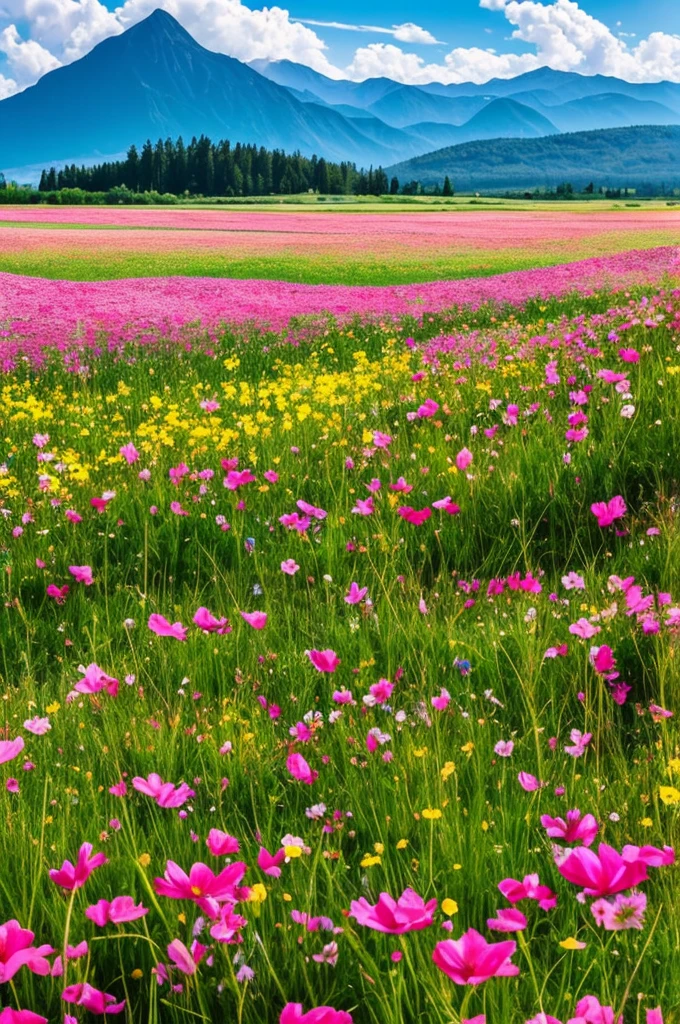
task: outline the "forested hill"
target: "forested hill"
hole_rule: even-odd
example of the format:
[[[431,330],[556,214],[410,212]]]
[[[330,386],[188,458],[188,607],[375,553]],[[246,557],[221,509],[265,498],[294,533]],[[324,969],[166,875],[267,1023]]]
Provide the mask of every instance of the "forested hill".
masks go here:
[[[401,181],[415,179],[426,185],[442,182],[449,175],[458,191],[485,189],[530,189],[553,186],[571,180],[577,188],[593,182],[598,186],[638,188],[646,184],[680,185],[680,126],[642,126],[565,134],[531,139],[500,139],[472,142],[444,148],[389,167],[386,173],[398,176]]]

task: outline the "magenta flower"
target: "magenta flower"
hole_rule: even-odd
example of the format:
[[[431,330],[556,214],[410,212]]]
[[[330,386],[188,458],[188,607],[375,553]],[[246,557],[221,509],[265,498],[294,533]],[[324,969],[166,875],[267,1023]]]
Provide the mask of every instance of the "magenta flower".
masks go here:
[[[293,753],[288,756],[286,764],[288,772],[297,780],[308,785],[312,785],[318,777],[318,772],[312,770],[309,764],[301,754],[297,753]]]
[[[570,624],[569,629],[570,633],[582,639],[590,639],[601,631],[600,627],[592,625],[587,619],[581,617],[576,623]]]
[[[449,691],[445,688],[441,688],[440,695],[431,697],[431,704],[434,709],[441,711],[445,710],[450,702],[451,698]]]
[[[27,1009],[20,1010],[16,1010],[10,1007],[5,1007],[0,1012],[0,1024],[48,1024],[48,1019]]]
[[[92,585],[94,582],[91,566],[78,566],[74,565],[69,567],[69,571],[76,581],[88,586]]]
[[[439,511],[443,511],[450,515],[455,515],[460,513],[460,506],[453,501],[449,495],[432,503],[433,507]]]
[[[653,1009],[648,1009],[646,1012],[646,1024],[664,1024],[663,1019],[661,1008],[659,1007]]]
[[[291,558],[281,562],[280,568],[283,573],[290,576],[294,576],[299,570],[300,566],[296,563],[294,559]]]
[[[516,950],[516,943],[512,939],[495,944],[489,943],[475,930],[471,928],[457,940],[447,939],[436,944],[432,957],[433,963],[455,983],[461,985],[479,985],[494,977],[511,977],[519,974],[519,968],[510,961]]]
[[[389,485],[390,490],[397,492],[406,494],[410,493],[413,489],[413,485],[409,485],[403,476],[400,476],[396,483]]]
[[[220,874],[215,875],[208,866],[200,862],[193,864],[188,875],[173,861],[168,860],[164,878],[155,878],[154,883],[156,894],[172,899],[193,901],[207,913],[212,916],[216,916],[219,904],[227,901],[236,902],[241,897],[236,888],[246,872],[246,863],[238,861],[225,867]]]
[[[33,973],[43,976],[49,975],[50,965],[45,957],[55,952],[50,945],[42,945],[36,948],[32,944],[35,936],[32,931],[22,928],[17,920],[13,919],[0,926],[0,983],[8,983],[24,965]]]
[[[235,491],[240,487],[256,481],[256,478],[248,468],[242,471],[230,470],[224,480],[224,485],[228,490]]]
[[[216,633],[220,635],[224,635],[231,632],[231,627],[227,618],[223,617],[218,620],[206,607],[200,606],[193,617],[193,622],[202,630],[208,633]]]
[[[323,509],[312,505],[301,499],[296,502],[297,507],[307,516],[322,521],[327,517],[327,512]]]
[[[421,897],[408,887],[397,900],[385,892],[381,893],[376,904],[371,906],[364,897],[351,903],[350,914],[360,924],[374,930],[390,934],[403,934],[410,931],[421,930],[432,925],[438,900],[432,899],[426,904]]]
[[[597,502],[591,505],[591,512],[597,517],[598,525],[602,528],[612,525],[615,520],[622,518],[627,514],[627,507],[623,498],[619,495],[614,497],[607,502]]]
[[[593,902],[590,909],[598,926],[602,927],[607,931],[618,931],[632,929],[642,930],[644,926],[644,916],[647,904],[647,898],[643,892],[633,892],[629,897],[619,893],[610,901],[602,898]]]
[[[251,627],[257,630],[262,630],[266,626],[267,620],[267,613],[259,611],[256,611],[251,613],[245,612],[241,612],[241,615],[244,621],[248,623]]]
[[[66,1002],[81,1006],[94,1014],[100,1015],[121,1013],[125,1008],[125,1000],[117,1003],[115,997],[95,989],[87,983],[68,986],[62,993],[62,999]]]
[[[18,756],[24,748],[24,739],[20,736],[13,740],[4,740],[0,741],[0,764],[8,762],[12,760]]]
[[[571,745],[565,745],[564,752],[575,758],[583,756],[592,738],[592,734],[588,733],[582,734],[578,729],[572,729],[570,735]]]
[[[51,726],[49,718],[42,718],[38,716],[34,716],[32,719],[24,721],[23,725],[25,729],[35,735],[39,736],[44,735],[51,730]]]
[[[281,874],[280,864],[284,863],[286,854],[284,848],[278,849],[275,855],[271,855],[266,848],[261,847],[258,854],[257,865],[263,872],[269,876],[278,878]]]
[[[101,852],[92,856],[92,844],[84,842],[80,848],[77,861],[75,867],[70,861],[65,860],[60,869],[50,869],[49,876],[54,883],[67,890],[73,890],[83,886],[93,871],[107,862],[107,858]]]
[[[118,694],[119,684],[118,679],[108,676],[96,663],[91,663],[86,669],[83,665],[79,666],[79,671],[83,673],[83,677],[75,684],[74,688],[77,692],[87,694],[95,694],[105,690],[110,696],[114,697]]]
[[[456,465],[459,471],[464,472],[473,461],[473,455],[471,451],[464,447],[456,456]]]
[[[85,916],[99,927],[105,927],[108,923],[119,924],[134,921],[146,915],[149,911],[141,904],[135,905],[133,898],[129,896],[119,896],[110,901],[103,899],[85,909]]]
[[[65,585],[61,588],[54,584],[47,585],[46,592],[47,596],[55,600],[57,605],[63,605],[65,602],[70,589],[68,585]]]
[[[284,1008],[279,1019],[279,1024],[353,1024],[353,1017],[349,1012],[336,1010],[327,1006],[321,1006],[303,1013],[303,1004],[288,1002]]]
[[[130,466],[138,460],[140,456],[138,451],[132,442],[130,442],[119,449],[119,453]]]
[[[438,403],[429,397],[417,410],[417,414],[418,418],[431,418],[436,414],[440,407]]]
[[[335,651],[331,649],[319,650],[313,649],[308,652],[309,659],[314,667],[320,672],[327,673],[334,673],[341,662]]]
[[[187,636],[187,628],[183,626],[181,622],[177,622],[172,624],[163,616],[156,613],[150,615],[148,622],[148,628],[157,635],[163,637],[171,637],[179,641],[185,641]]]
[[[514,904],[526,899],[534,900],[538,902],[540,908],[546,911],[553,910],[557,903],[557,895],[547,886],[541,885],[537,874],[532,874],[524,877],[522,882],[509,878],[505,879],[499,883],[498,888],[501,893],[510,903]]]
[[[487,919],[487,927],[492,931],[509,933],[524,930],[527,926],[527,919],[524,914],[517,910],[512,909],[498,909],[496,918]]]
[[[553,818],[548,815],[543,815],[540,820],[550,838],[558,838],[567,843],[579,843],[587,847],[592,845],[599,829],[599,824],[592,814],[581,815],[580,810],[574,809],[567,812],[566,821],[561,817]]]
[[[364,599],[368,591],[368,587],[359,587],[358,583],[352,582],[347,593],[344,598],[345,602],[350,605],[355,605],[361,603]]]
[[[158,773],[150,773],[147,779],[140,777],[133,777],[132,784],[134,789],[154,799],[160,808],[179,808],[189,799],[195,796],[195,792],[184,782],[176,786],[170,782],[164,782]]]
[[[429,519],[432,513],[430,508],[426,507],[420,510],[415,509],[409,506],[402,506],[397,510],[400,517],[412,525],[420,526]]]
[[[525,771],[518,773],[518,781],[522,788],[527,792],[534,792],[545,787],[546,783],[542,782],[535,776]]]
[[[191,953],[179,939],[175,939],[168,945],[167,950],[168,956],[177,967],[186,975],[192,975],[196,973],[197,968],[197,964]]]
[[[514,742],[511,740],[509,741],[499,740],[494,747],[494,752],[501,757],[511,757],[514,749]]]
[[[624,851],[620,854],[611,846],[601,843],[597,853],[585,847],[577,847],[572,849],[564,860],[557,864],[558,870],[564,878],[583,889],[585,895],[598,897],[611,895],[633,888],[648,878],[647,867],[671,861],[657,860],[653,854],[649,855],[654,864],[647,860],[645,855],[640,856],[641,851],[634,847],[624,847]],[[662,850],[655,853],[663,857]]]
[[[214,828],[210,830],[206,843],[210,853],[217,857],[239,853],[240,845],[238,840],[227,833]]]

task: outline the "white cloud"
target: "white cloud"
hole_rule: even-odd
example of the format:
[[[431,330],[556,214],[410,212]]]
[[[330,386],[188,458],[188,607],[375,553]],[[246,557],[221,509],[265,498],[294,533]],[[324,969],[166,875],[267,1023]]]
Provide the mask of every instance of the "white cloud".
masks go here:
[[[0,75],[0,100],[4,99],[14,94],[18,91],[19,87],[17,82],[2,75]]]
[[[401,42],[424,45],[431,45],[440,43],[432,33],[412,22],[408,22],[390,27],[329,21],[305,18],[294,19],[296,23],[340,30],[364,33],[389,35]]]
[[[22,40],[14,23],[0,31],[0,51],[6,55],[8,68],[16,79],[15,85],[27,84],[33,82],[49,71],[59,66],[61,62],[35,40]],[[3,83],[10,81],[3,77]]]
[[[443,64],[429,63],[416,54],[406,52],[393,44],[373,43],[356,50],[352,62],[346,70],[350,77],[357,80],[373,77],[385,76],[407,84],[424,84],[436,81],[445,84],[469,82],[481,84],[495,77],[509,78],[534,69],[542,64],[534,54],[498,54],[491,50],[476,48],[456,48],[446,55]]]

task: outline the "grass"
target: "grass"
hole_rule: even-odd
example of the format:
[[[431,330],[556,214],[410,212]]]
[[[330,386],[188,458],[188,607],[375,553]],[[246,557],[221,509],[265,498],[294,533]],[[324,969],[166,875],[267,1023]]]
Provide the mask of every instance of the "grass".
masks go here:
[[[90,955],[68,963],[68,983],[85,981],[126,1001],[123,1020],[276,1022],[286,1001],[350,1010],[356,1024],[448,1023],[485,1013],[490,1024],[521,1024],[542,1010],[566,1021],[586,993],[638,1023],[645,1008],[661,1005],[670,1024],[680,1014],[680,978],[673,968],[680,915],[676,867],[650,868],[643,931],[603,932],[556,867],[540,817],[576,807],[597,817],[601,838],[614,846],[675,843],[678,838],[678,733],[676,719],[649,714],[649,703],[678,710],[677,633],[666,625],[667,614],[631,615],[611,576],[633,576],[647,594],[678,591],[680,459],[679,300],[634,294],[626,308],[608,294],[502,311],[492,308],[394,325],[361,324],[291,339],[192,336],[183,347],[150,342],[97,353],[70,345],[39,370],[23,364],[2,380],[2,404],[0,673],[6,738],[25,737],[26,749],[0,771],[18,777],[19,793],[2,788],[2,911],[57,949],[86,939]],[[559,895],[552,912],[524,901],[528,925],[513,956],[521,974],[463,990],[431,963],[435,943],[473,927],[498,942],[484,922],[505,905],[496,884],[534,872]],[[186,869],[199,859],[223,867],[205,848],[211,827],[238,837],[248,870],[238,910],[247,920],[240,945],[214,942],[195,903],[156,896],[154,882],[171,858]],[[353,900],[409,887],[439,904],[432,927],[400,936],[380,934],[345,916]],[[36,977],[23,967],[5,1001],[58,1017],[63,979]],[[87,841],[109,858],[70,899],[47,875]],[[210,950],[194,975],[171,969],[174,992],[152,973],[174,938],[190,946],[195,933]],[[99,929],[84,917],[85,906],[125,893],[150,910],[139,922]],[[180,814],[133,790],[131,779],[153,773],[196,790]],[[589,661],[590,644],[608,644],[632,693],[621,707]],[[118,695],[73,693],[82,666],[94,662],[121,682]],[[438,512],[418,527],[397,515],[398,506],[428,507],[447,494],[461,507],[458,516]],[[622,494],[629,511],[615,526],[600,529],[589,506]],[[280,524],[300,498],[328,512],[301,533]],[[199,605],[231,620],[232,633],[207,635],[190,624]],[[258,478],[234,492],[224,487],[221,460],[235,457]],[[540,580],[540,593],[508,588],[488,598],[488,581],[516,573]],[[284,840],[290,856],[276,879],[255,866],[260,845],[275,853]],[[343,933],[309,932],[291,921],[290,910],[331,917]],[[152,612],[189,627],[186,642],[157,636],[146,627]],[[285,764],[294,749],[320,774],[311,787],[293,779]],[[342,661],[333,676],[316,671],[306,651],[334,649]],[[381,677],[396,684],[387,706],[367,706],[362,699]],[[587,438],[567,443],[568,416],[579,408],[589,415]],[[593,735],[581,758],[563,752],[573,728]],[[372,478],[381,480],[370,517],[353,512]],[[628,392],[597,378],[603,367],[628,372]],[[568,629],[585,617],[602,632],[583,642]],[[368,601],[349,606],[344,599],[352,580],[368,588]],[[50,731],[34,737],[21,724],[36,715],[49,718]],[[254,631],[239,615],[257,609],[268,613],[265,630]],[[523,770],[548,785],[530,794],[516,780]],[[92,566],[94,584],[75,583],[72,566]],[[70,587],[63,606],[45,594],[48,584]],[[336,941],[337,966],[311,959]],[[439,405],[430,419],[411,415],[429,397]],[[372,753],[365,744],[372,728],[390,737]],[[335,705],[332,693],[351,688],[356,705]],[[304,743],[289,733],[304,718],[313,735]],[[132,441],[141,457],[129,466],[118,450]],[[452,698],[444,711],[430,705],[443,686]],[[402,475],[414,489],[407,496],[388,489]],[[580,573],[584,589],[566,589],[562,576]],[[639,363],[622,363],[621,346],[638,350]],[[513,739],[511,758],[495,753],[497,741]],[[455,465],[464,447],[474,456],[466,472]],[[115,490],[101,514],[89,500]],[[546,649],[566,643],[567,657],[545,658]],[[386,449],[373,446],[376,429],[392,437]],[[293,577],[280,570],[291,557],[301,567]],[[244,963],[255,972],[251,981],[235,980]],[[123,778],[127,797],[108,793]]]

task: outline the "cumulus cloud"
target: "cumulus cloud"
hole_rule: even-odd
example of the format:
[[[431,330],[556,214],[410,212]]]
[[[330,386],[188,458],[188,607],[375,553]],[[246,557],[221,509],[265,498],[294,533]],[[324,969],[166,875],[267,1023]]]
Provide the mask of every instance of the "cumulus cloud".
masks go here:
[[[5,54],[8,68],[16,80],[13,85],[33,82],[49,71],[59,66],[61,62],[35,40],[22,40],[14,23],[0,31],[0,52]],[[11,81],[3,77],[2,82],[6,89]]]
[[[297,23],[319,27],[324,27],[347,31],[375,34],[384,34],[392,36],[398,41],[412,44],[431,45],[441,43],[429,31],[414,23],[409,22],[389,27],[361,24],[357,24],[334,21],[325,21],[314,19],[300,18],[295,20]]]

